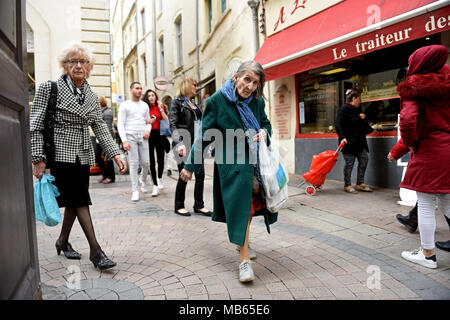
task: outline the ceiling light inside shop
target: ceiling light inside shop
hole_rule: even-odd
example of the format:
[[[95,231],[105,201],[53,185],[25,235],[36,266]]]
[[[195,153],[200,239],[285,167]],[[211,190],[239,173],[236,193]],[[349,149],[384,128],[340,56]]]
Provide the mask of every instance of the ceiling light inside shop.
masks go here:
[[[321,72],[320,75],[327,75],[343,72],[348,70],[345,68],[337,68],[335,69],[330,70],[323,72]]]

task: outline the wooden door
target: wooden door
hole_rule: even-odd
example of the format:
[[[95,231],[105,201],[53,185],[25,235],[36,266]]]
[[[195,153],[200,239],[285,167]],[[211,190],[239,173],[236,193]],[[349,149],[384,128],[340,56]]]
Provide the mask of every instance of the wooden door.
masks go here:
[[[0,0],[0,7],[0,160],[0,299],[37,299],[41,297],[35,221],[33,198],[29,132],[29,116],[27,75],[25,62],[26,54],[25,19],[25,0]]]

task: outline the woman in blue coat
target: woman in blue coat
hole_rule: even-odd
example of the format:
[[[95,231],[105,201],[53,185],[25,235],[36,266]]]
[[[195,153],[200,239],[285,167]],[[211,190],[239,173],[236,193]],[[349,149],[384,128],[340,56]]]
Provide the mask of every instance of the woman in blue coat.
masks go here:
[[[254,274],[250,259],[253,254],[249,250],[249,232],[252,216],[263,214],[268,232],[270,232],[269,225],[277,221],[277,213],[270,213],[266,208],[264,195],[262,191],[259,167],[258,151],[260,140],[268,141],[272,131],[270,122],[264,110],[263,88],[265,81],[264,71],[259,63],[254,61],[247,61],[240,66],[233,78],[228,80],[221,89],[206,101],[206,106],[202,119],[202,138],[195,142],[185,166],[181,173],[181,177],[186,181],[191,180],[193,172],[197,172],[202,165],[204,151],[210,142],[209,136],[214,136],[215,154],[213,189],[214,204],[213,221],[226,222],[230,242],[238,245],[240,252],[240,262],[239,269],[241,282],[246,282],[254,280]]]

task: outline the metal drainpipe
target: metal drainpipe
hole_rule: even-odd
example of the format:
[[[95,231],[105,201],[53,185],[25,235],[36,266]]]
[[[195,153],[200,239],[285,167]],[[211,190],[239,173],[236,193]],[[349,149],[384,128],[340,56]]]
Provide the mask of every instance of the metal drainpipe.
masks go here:
[[[251,7],[252,11],[253,20],[254,30],[254,38],[255,56],[258,51],[259,49],[259,41],[258,22],[258,14],[257,9],[258,11],[259,1],[257,0],[250,0],[247,2],[250,7]]]
[[[157,75],[157,61],[156,63],[157,58],[156,39],[156,0],[154,0],[152,1],[153,5],[152,11],[153,15],[153,20],[152,18],[153,26],[152,36],[153,44],[153,80]]]
[[[200,61],[199,42],[199,0],[196,0],[196,46],[197,64],[197,81],[200,81]]]
[[[136,79],[133,81],[140,81],[139,76],[139,60],[140,60],[138,48],[139,36],[139,32],[138,13],[138,7],[137,0],[134,1],[135,5],[135,11],[136,29],[136,45],[135,43],[136,51],[136,71],[137,75],[135,75]]]
[[[127,95],[126,85],[126,81],[125,64],[125,45],[124,41],[123,22],[123,8],[121,4],[120,6],[120,19],[121,29],[122,45],[122,59],[123,85],[123,97],[124,101]]]

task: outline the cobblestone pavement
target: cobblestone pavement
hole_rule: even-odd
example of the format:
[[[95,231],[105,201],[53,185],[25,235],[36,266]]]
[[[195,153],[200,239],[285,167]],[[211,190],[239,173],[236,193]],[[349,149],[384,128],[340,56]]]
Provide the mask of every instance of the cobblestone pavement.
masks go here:
[[[350,202],[348,195],[343,193],[340,183],[327,181],[322,192],[313,197],[303,196],[301,188],[289,187],[291,196],[285,208],[280,211],[278,222],[271,226],[271,234],[267,233],[262,218],[255,219],[251,227],[250,244],[258,255],[253,265],[256,278],[252,283],[242,284],[238,281],[239,254],[228,240],[225,224],[213,222],[210,218],[195,214],[189,218],[173,214],[173,197],[176,180],[172,177],[164,177],[165,186],[159,197],[151,198],[151,192],[141,195],[141,200],[135,204],[131,199],[129,176],[118,176],[116,183],[108,185],[96,184],[97,177],[91,177],[91,211],[98,240],[106,254],[118,264],[115,268],[103,272],[97,271],[89,260],[89,247],[79,225],[76,221],[69,241],[82,256],[82,260],[68,260],[62,255],[57,257],[54,245],[61,227],[49,227],[37,222],[39,259],[44,300],[79,300],[96,299],[119,300],[152,300],[187,299],[206,300],[339,299],[355,300],[364,299],[450,299],[450,253],[437,250],[438,269],[429,269],[409,263],[400,257],[401,251],[420,247],[419,234],[410,234],[395,222],[395,213],[406,213],[409,209],[395,204],[395,192],[391,190],[377,190],[371,194],[357,194]],[[436,239],[450,239],[450,233],[440,213]],[[205,205],[212,209],[212,179],[208,174],[205,183]],[[192,208],[194,182],[189,182],[186,194],[188,210]],[[73,287],[78,278],[80,286]]]

